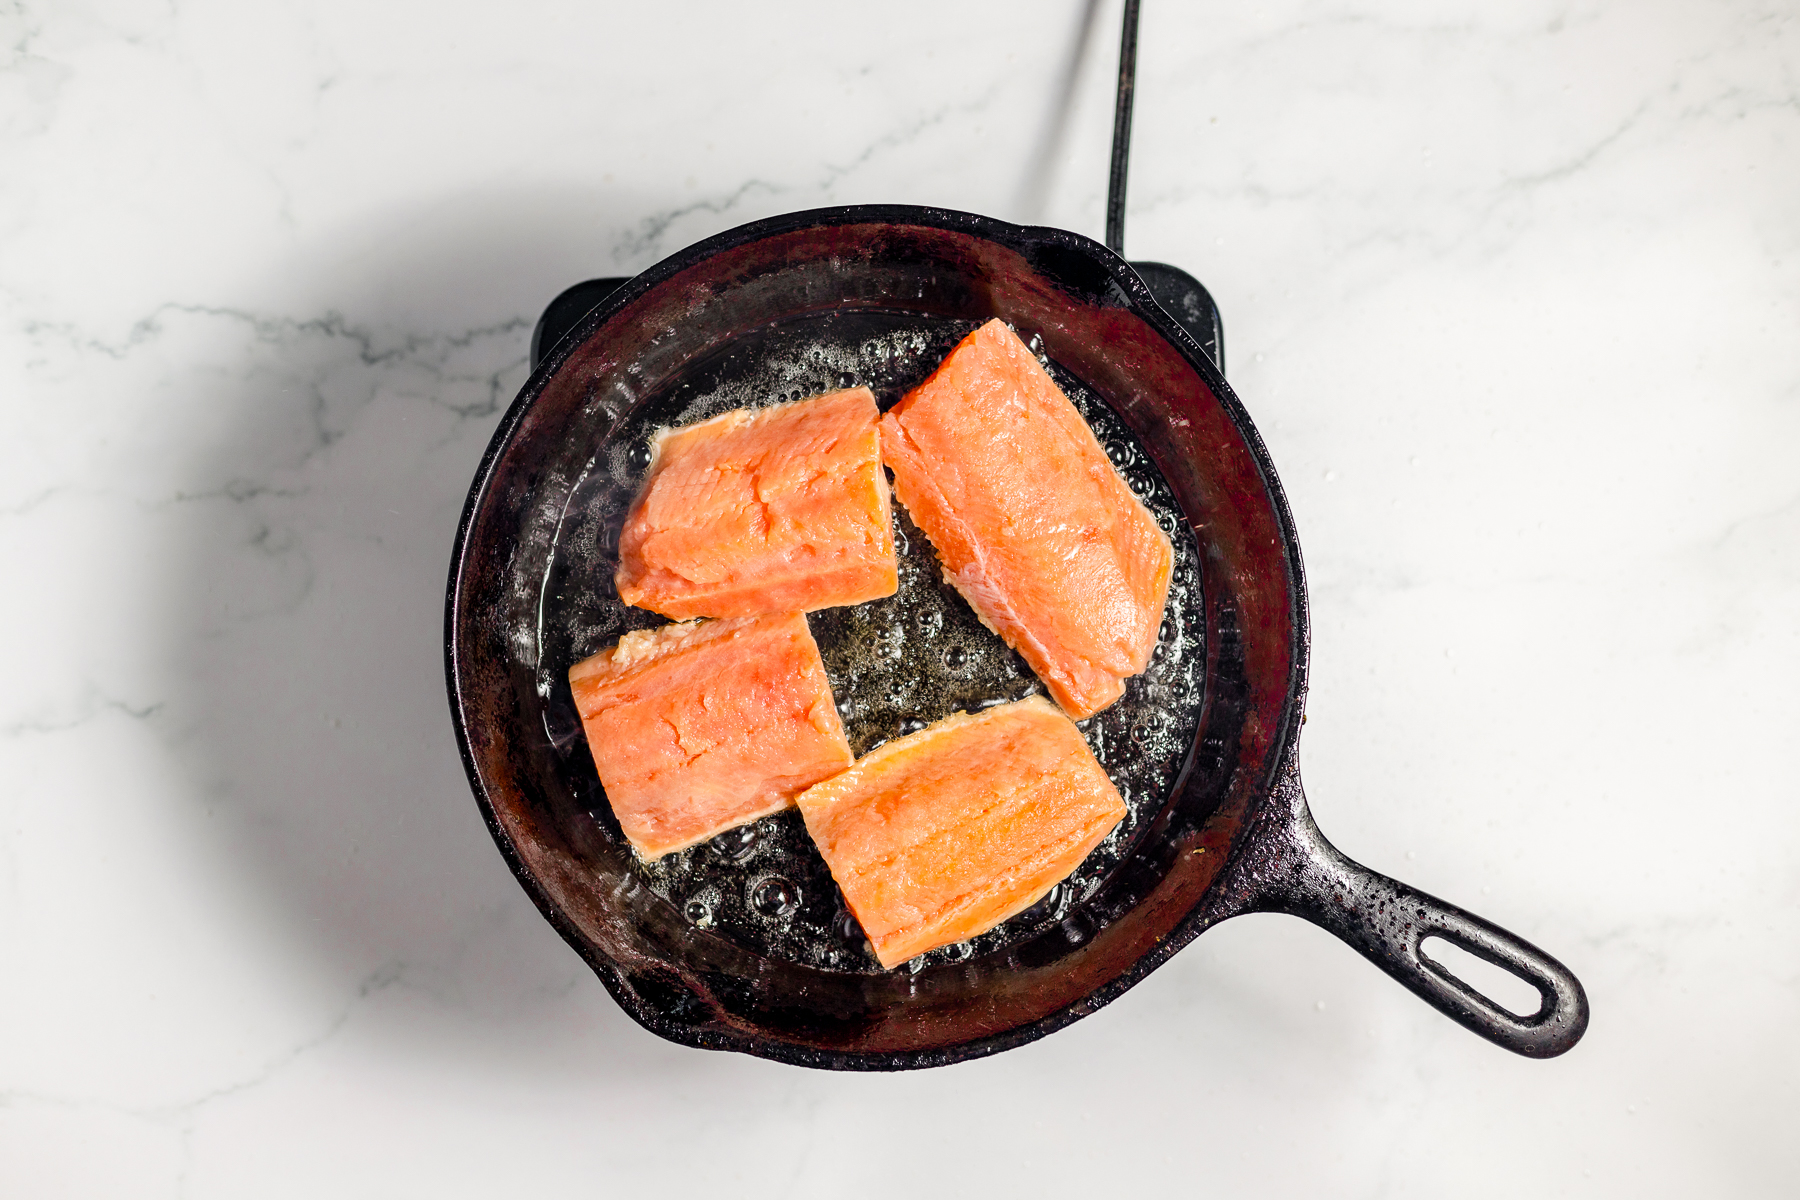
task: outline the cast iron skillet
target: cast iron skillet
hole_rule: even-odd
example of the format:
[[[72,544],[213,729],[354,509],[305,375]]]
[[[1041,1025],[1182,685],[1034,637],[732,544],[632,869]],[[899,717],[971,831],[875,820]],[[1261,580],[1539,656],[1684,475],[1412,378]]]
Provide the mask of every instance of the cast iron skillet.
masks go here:
[[[880,205],[825,209],[760,220],[685,249],[617,289],[539,366],[503,419],[479,468],[458,531],[446,603],[447,678],[464,764],[493,836],[527,892],[634,1019],[676,1042],[831,1069],[884,1070],[942,1065],[1005,1050],[1050,1033],[1112,1001],[1212,924],[1243,912],[1288,911],[1332,931],[1441,1012],[1501,1046],[1535,1058],[1564,1053],[1584,1034],[1589,1012],[1580,983],[1555,959],[1489,922],[1349,861],[1321,836],[1307,810],[1294,753],[1304,706],[1309,631],[1299,543],[1271,462],[1244,409],[1194,339],[1162,311],[1133,270],[1105,247],[1064,230],[1021,227],[948,209]],[[889,973],[781,936],[781,905],[714,924],[720,887],[687,905],[633,859],[612,822],[570,713],[564,671],[618,635],[582,605],[611,586],[607,522],[578,536],[587,507],[629,497],[647,418],[681,410],[696,393],[763,384],[767,347],[816,342],[839,351],[874,328],[939,330],[941,344],[994,315],[1009,321],[1111,423],[1129,431],[1199,575],[1175,618],[1191,623],[1203,688],[1126,697],[1153,718],[1161,695],[1184,739],[1162,790],[1134,797],[1133,818],[1099,879],[978,942]],[[1425,937],[1438,936],[1529,981],[1542,996],[1537,1012],[1521,1017],[1495,1005],[1420,951]],[[729,847],[695,850],[683,886],[744,884]],[[876,382],[883,405],[935,363],[922,361]],[[1132,747],[1119,741],[1108,764],[1131,768]],[[833,677],[841,707],[854,679]]]

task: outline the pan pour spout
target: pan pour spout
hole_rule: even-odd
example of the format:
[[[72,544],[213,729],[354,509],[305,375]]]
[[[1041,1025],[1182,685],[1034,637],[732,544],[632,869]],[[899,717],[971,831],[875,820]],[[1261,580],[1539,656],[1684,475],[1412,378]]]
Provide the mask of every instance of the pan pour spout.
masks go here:
[[[1223,907],[1235,907],[1235,913],[1282,912],[1303,918],[1336,935],[1444,1015],[1499,1046],[1527,1057],[1543,1059],[1564,1054],[1582,1038],[1589,1021],[1589,1004],[1579,981],[1561,962],[1524,940],[1475,915],[1351,861],[1327,841],[1310,815],[1297,767],[1291,754],[1241,857],[1221,884]],[[1510,1012],[1456,977],[1420,949],[1427,937],[1439,937],[1528,982],[1541,995],[1537,1012],[1523,1016]]]

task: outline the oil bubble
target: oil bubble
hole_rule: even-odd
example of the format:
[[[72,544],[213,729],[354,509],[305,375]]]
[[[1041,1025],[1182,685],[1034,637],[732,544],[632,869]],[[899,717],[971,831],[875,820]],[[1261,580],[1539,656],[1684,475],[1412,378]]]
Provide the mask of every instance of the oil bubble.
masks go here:
[[[779,876],[768,876],[752,886],[750,898],[751,906],[758,912],[768,917],[781,918],[790,916],[798,909],[800,902],[800,891],[791,881]]]
[[[1072,946],[1078,946],[1090,939],[1095,931],[1095,927],[1091,918],[1085,912],[1076,912],[1062,922],[1062,931],[1064,939]]]
[[[711,927],[714,922],[714,914],[712,906],[703,898],[696,897],[688,900],[683,909],[684,915],[689,922],[698,927],[703,928]]]
[[[1129,738],[1133,746],[1142,754],[1147,754],[1154,748],[1162,733],[1162,725],[1153,715],[1147,714],[1130,728]]]
[[[719,855],[729,861],[741,861],[753,851],[760,839],[760,834],[756,825],[742,825],[719,834],[712,841],[712,848]]]
[[[969,657],[968,651],[962,645],[955,645],[946,649],[943,655],[943,660],[947,668],[953,671],[960,672],[966,667]]]
[[[631,467],[641,470],[648,467],[652,458],[652,446],[647,440],[633,444],[627,457]]]
[[[847,908],[840,908],[833,921],[833,931],[840,940],[853,948],[862,948],[866,941],[862,928],[853,913]]]
[[[1047,920],[1055,916],[1060,909],[1069,889],[1067,883],[1059,883],[1053,887],[1037,902],[1020,913],[1017,919],[1024,924],[1031,925]]]

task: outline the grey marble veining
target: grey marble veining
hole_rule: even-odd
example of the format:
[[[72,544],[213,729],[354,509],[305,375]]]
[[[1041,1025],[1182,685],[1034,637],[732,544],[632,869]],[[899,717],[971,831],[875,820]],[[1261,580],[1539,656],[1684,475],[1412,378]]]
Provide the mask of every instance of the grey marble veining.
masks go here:
[[[771,212],[866,200],[938,204],[1100,233],[1118,4],[825,6],[24,4],[0,10],[0,592],[9,633],[0,691],[1,1191],[25,1196],[462,1195],[564,1191],[773,1195],[1195,1192],[1233,1196],[1785,1196],[1800,1173],[1800,700],[1800,14],[1760,4],[1145,4],[1127,250],[1199,275],[1223,307],[1232,379],[1273,451],[1305,546],[1316,633],[1303,768],[1319,825],[1350,855],[1513,928],[1571,965],[1595,1006],[1587,1041],[1550,1064],[1511,1059],[1433,1013],[1320,931],[1274,915],[1227,922],[1113,1005],[1047,1040],[991,1060],[914,1076],[833,1077],[668,1046],[629,1023],[511,881],[468,796],[444,704],[439,640],[444,573],[463,494],[497,418],[522,383],[535,316],[569,282],[636,271],[694,240]]]

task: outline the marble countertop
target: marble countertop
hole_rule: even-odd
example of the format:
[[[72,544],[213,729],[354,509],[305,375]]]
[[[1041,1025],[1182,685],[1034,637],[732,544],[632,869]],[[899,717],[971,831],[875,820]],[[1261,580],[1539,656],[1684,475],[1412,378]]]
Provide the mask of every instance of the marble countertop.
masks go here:
[[[531,325],[550,297],[582,277],[631,274],[699,238],[770,213],[861,200],[928,203],[1101,233],[1118,4],[167,4],[26,2],[0,7],[0,599],[8,633],[0,692],[1,1191],[29,1197],[976,1194],[1434,1197],[1791,1195],[1800,1156],[1800,100],[1800,18],[1791,5],[1633,3],[1145,5],[1126,250],[1200,276],[1224,310],[1228,374],[1271,447],[1304,541],[1315,628],[1303,770],[1319,825],[1349,855],[1488,916],[1560,956],[1587,985],[1594,1021],[1582,1045],[1549,1063],[1513,1058],[1443,1019],[1319,929],[1274,914],[1227,921],[1111,1006],[1044,1041],[971,1065],[897,1076],[835,1076],[665,1044],[627,1019],[512,881],[468,794],[443,695],[441,589],[463,494],[499,415],[524,381]]]

